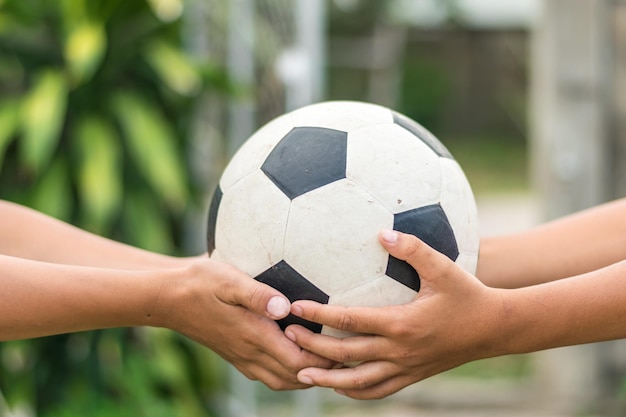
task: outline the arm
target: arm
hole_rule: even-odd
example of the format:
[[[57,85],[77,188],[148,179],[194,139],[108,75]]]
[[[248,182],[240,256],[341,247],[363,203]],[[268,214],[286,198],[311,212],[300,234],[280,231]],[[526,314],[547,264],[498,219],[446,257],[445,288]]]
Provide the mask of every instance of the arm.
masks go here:
[[[414,237],[393,232],[381,234],[381,243],[393,256],[408,261],[420,274],[422,286],[417,298],[409,304],[379,308],[348,308],[318,304],[310,301],[297,301],[292,306],[292,312],[306,319],[351,332],[369,334],[339,339],[312,333],[301,326],[289,326],[286,331],[287,336],[309,351],[342,363],[362,362],[354,368],[325,370],[314,368],[304,369],[297,374],[301,382],[335,388],[339,392],[354,398],[381,398],[415,382],[470,361],[502,355],[534,351],[550,348],[626,337],[626,261],[579,276],[515,290],[489,288],[445,257]]]
[[[117,242],[92,234],[43,214],[20,205],[0,200],[0,254],[48,262],[77,265],[126,269],[147,269],[159,267],[181,267],[190,262],[193,258],[178,258],[154,253]]]
[[[252,379],[259,379],[274,389],[303,388],[296,378],[296,371],[306,366],[330,367],[331,362],[304,351],[286,338],[273,320],[287,316],[290,302],[275,289],[260,283],[232,267],[203,257],[189,258],[175,258],[142,250],[94,235],[19,205],[0,201],[0,322],[0,341],[95,329],[128,326],[154,326],[165,327],[185,335],[215,351]]]
[[[285,336],[273,320],[288,315],[289,301],[274,289],[258,282],[230,266],[205,259],[189,264],[184,267],[133,271],[54,264],[0,255],[0,340],[10,340],[86,330],[127,326],[155,326],[168,328],[183,334],[215,351],[251,379],[259,379],[274,389],[289,389],[305,387],[296,380],[296,372],[306,366],[328,367],[333,363],[302,350]]]
[[[626,199],[622,199],[586,210],[548,223],[518,234],[482,239],[477,273],[477,277],[488,286],[503,288],[517,288],[581,274],[607,266],[626,258]]]

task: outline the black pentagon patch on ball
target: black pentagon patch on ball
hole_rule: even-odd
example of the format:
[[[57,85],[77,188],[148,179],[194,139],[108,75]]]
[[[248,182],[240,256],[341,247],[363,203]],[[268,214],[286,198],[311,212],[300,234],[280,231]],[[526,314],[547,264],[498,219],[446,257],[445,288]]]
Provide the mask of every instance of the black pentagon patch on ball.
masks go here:
[[[218,184],[215,190],[210,204],[208,213],[207,230],[207,235],[208,251],[209,257],[216,248],[215,241],[216,227],[218,210],[223,196],[223,193],[221,189]]]
[[[452,260],[455,261],[459,255],[458,246],[452,229],[445,213],[439,204],[421,207],[394,215],[394,229],[401,232],[414,235],[436,250],[444,254]],[[386,275],[414,290],[419,292],[420,286],[420,282],[419,277],[415,269],[406,262],[390,256],[387,267]]]
[[[255,279],[271,286],[281,292],[292,302],[301,299],[313,300],[324,304],[328,304],[329,296],[310,282],[283,260],[257,276]],[[281,329],[283,329],[292,324],[299,324],[316,333],[320,333],[322,329],[322,325],[308,321],[291,314],[283,319],[277,321]]]
[[[411,119],[401,114],[392,111],[394,123],[404,128],[420,139],[435,152],[438,156],[453,159],[453,157],[446,147],[431,133],[423,127]]]
[[[276,185],[286,195],[292,199],[309,191],[346,177],[347,132],[330,129],[315,127],[296,127],[289,132],[275,147],[262,165],[261,169]]]

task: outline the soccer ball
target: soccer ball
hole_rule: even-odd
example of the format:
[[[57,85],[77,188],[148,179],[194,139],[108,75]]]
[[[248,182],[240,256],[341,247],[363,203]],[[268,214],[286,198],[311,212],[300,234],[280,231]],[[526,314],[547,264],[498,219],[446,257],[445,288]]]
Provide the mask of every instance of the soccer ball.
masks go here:
[[[377,240],[378,233],[383,227],[415,235],[471,273],[475,272],[479,244],[476,206],[470,186],[462,170],[446,148],[426,129],[409,118],[382,106],[362,102],[336,101],[309,105],[278,117],[261,128],[248,139],[228,164],[213,195],[208,214],[208,252],[212,258],[231,264],[258,280],[276,288],[291,300],[308,299],[324,303],[351,306],[379,306],[407,303],[415,297],[420,288],[420,277],[410,265],[389,255]],[[342,332],[291,315],[277,323],[283,328],[292,323],[301,324],[315,332],[345,337]]]

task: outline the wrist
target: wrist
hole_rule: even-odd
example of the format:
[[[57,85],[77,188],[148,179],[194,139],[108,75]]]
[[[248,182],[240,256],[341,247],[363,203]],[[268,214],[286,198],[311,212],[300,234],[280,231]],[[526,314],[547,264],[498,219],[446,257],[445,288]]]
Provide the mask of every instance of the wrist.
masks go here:
[[[512,289],[502,290],[501,335],[498,339],[498,345],[499,355],[517,354],[528,353],[550,347],[549,341],[554,337],[559,338],[554,332],[558,330],[549,325],[550,320],[555,319],[555,310],[550,314],[549,300],[543,300],[535,293],[541,293],[539,285],[520,289]]]
[[[513,327],[515,311],[517,307],[515,298],[512,290],[496,288],[485,287],[485,293],[481,296],[484,301],[479,318],[480,322],[474,325],[476,329],[475,335],[477,336],[473,344],[476,348],[476,359],[482,359],[504,355],[512,353],[511,339],[515,334]]]
[[[193,258],[188,258],[184,266],[176,268],[169,268],[158,271],[155,284],[158,288],[153,296],[153,300],[150,306],[150,313],[146,315],[146,325],[167,328],[174,331],[185,334],[195,314],[194,308],[199,305],[205,305],[210,301],[205,298],[206,287],[214,281],[211,277],[207,275],[207,271],[202,262],[193,262]]]
[[[504,289],[496,289],[499,296],[499,305],[494,316],[496,324],[493,340],[494,344],[493,356],[499,356],[517,353],[517,337],[521,333],[520,326],[524,324],[520,314],[521,309],[517,295],[516,290]]]
[[[152,271],[146,271],[142,274],[148,283],[148,296],[144,304],[140,306],[141,310],[136,313],[139,321],[138,325],[156,327],[173,328],[172,323],[176,317],[177,306],[185,304],[181,300],[181,290],[185,268],[174,268],[170,267]]]

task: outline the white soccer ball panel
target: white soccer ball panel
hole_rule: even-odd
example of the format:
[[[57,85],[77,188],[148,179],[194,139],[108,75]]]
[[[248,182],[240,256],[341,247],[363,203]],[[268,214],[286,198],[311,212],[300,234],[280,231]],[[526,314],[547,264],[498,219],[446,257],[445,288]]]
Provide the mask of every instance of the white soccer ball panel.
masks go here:
[[[365,190],[371,194],[394,214],[422,206],[438,202],[440,194],[441,178],[439,167],[439,157],[423,142],[405,129],[395,124],[382,124],[369,126],[349,132],[347,147],[347,177],[360,185]]]
[[[375,307],[404,304],[412,301],[417,294],[417,292],[401,283],[385,275],[374,279],[340,293],[331,294],[328,303],[345,306],[364,306]]]
[[[295,126],[303,126],[320,127],[338,130],[347,132],[365,126],[381,123],[393,123],[393,116],[390,110],[381,106],[367,103],[339,101],[314,104],[301,108],[290,113]]]
[[[383,274],[386,268],[388,255],[377,240],[379,229],[393,227],[393,215],[385,208],[353,182],[343,179],[304,194],[293,200],[285,235],[285,261],[325,293],[331,295],[356,286],[363,281]]]
[[[233,185],[223,196],[218,214],[216,229],[216,247],[222,261],[236,266],[243,271],[250,275],[255,276],[282,260],[284,243],[284,231],[289,212],[290,200],[259,170],[246,176]]]
[[[291,121],[291,117],[287,114],[279,117],[271,121],[262,127],[249,138],[234,155],[225,169],[220,180],[220,186],[223,192],[227,192],[230,186],[242,178],[254,171],[260,168],[263,163],[276,144],[294,127]]]
[[[456,161],[445,158],[441,158],[442,185],[441,204],[455,233],[459,252],[469,254],[478,253],[479,239],[478,218],[476,205],[471,188],[464,173]]]
[[[358,336],[359,334],[351,332],[343,331],[324,325],[322,328],[321,334],[334,337],[337,338],[343,338],[353,336]]]

